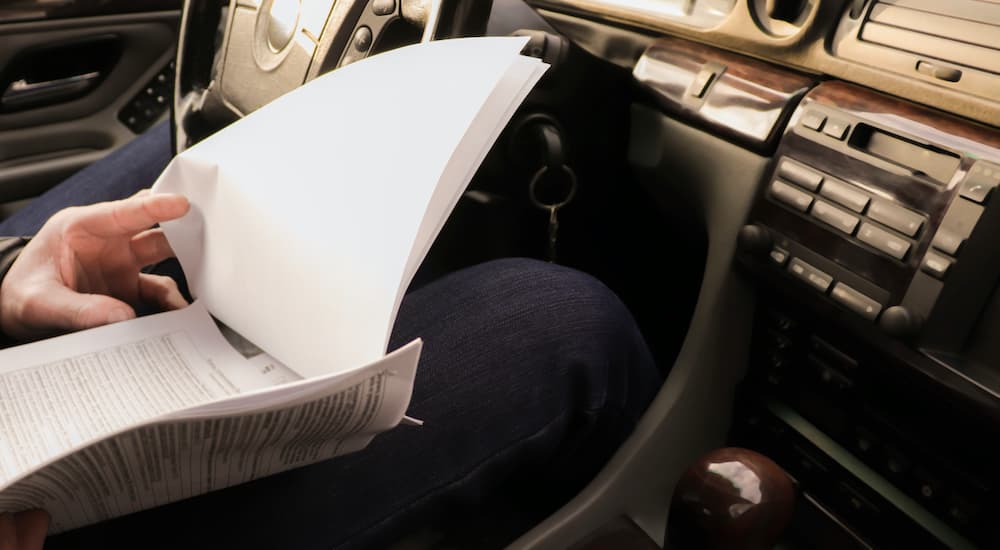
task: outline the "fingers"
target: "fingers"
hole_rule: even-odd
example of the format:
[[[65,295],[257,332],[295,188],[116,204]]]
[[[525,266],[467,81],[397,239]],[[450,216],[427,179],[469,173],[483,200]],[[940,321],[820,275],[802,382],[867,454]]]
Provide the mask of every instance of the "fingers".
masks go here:
[[[48,513],[42,510],[32,510],[15,514],[15,522],[17,525],[17,530],[18,550],[41,550],[43,547],[50,520]]]
[[[186,214],[190,207],[188,200],[181,195],[140,193],[124,200],[102,203],[80,208],[77,212],[83,216],[77,221],[84,229],[97,236],[109,237],[137,233],[149,228],[158,223],[176,219]]]
[[[146,266],[155,264],[174,256],[174,254],[162,230],[158,229],[151,229],[138,234],[132,238],[130,245],[133,253],[136,259],[136,264],[142,266]]]
[[[140,298],[145,302],[159,305],[163,310],[171,310],[180,309],[186,307],[188,303],[180,292],[174,279],[166,276],[142,273],[139,276],[139,290]]]
[[[26,294],[14,307],[16,311],[11,312],[9,318],[18,320],[18,323],[4,323],[4,329],[8,335],[18,339],[30,339],[48,335],[52,333],[86,329],[135,318],[136,314],[132,307],[124,302],[105,295],[80,293],[58,284],[51,284],[38,291]],[[12,306],[4,304],[5,308]]]
[[[13,513],[4,513],[0,515],[0,550],[17,550],[18,546],[17,529]]]
[[[42,550],[45,537],[49,522],[49,517],[47,513],[41,510],[31,510],[15,514],[9,513],[0,514],[0,550]]]

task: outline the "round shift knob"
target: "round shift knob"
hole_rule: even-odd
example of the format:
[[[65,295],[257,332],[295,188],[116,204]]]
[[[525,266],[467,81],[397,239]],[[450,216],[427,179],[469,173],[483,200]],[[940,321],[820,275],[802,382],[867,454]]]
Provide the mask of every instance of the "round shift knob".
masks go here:
[[[791,479],[778,465],[766,457],[753,451],[737,448],[725,448],[715,450],[703,456],[688,469],[675,487],[668,522],[667,540],[670,548],[682,550],[722,549],[733,550],[752,550],[773,548],[789,522],[794,508],[795,492]]]

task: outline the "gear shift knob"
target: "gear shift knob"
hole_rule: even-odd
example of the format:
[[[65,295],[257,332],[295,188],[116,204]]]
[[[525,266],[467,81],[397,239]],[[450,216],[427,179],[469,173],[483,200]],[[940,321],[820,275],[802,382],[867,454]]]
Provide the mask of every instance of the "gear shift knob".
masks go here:
[[[794,506],[795,492],[791,479],[778,465],[766,457],[753,451],[737,448],[724,448],[712,451],[699,459],[683,475],[675,488],[668,520],[667,547],[682,550],[722,549],[733,550],[752,550],[773,548],[790,520]]]

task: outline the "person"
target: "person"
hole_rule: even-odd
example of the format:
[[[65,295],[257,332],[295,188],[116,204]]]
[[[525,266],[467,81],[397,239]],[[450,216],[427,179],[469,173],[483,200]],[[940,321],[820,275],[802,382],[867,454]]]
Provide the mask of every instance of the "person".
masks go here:
[[[406,293],[388,347],[394,349],[418,336],[425,339],[409,414],[426,422],[421,428],[401,426],[377,437],[362,451],[230,488],[49,537],[45,548],[293,548],[382,547],[416,532],[435,534],[455,546],[492,547],[507,544],[581,489],[629,433],[662,382],[650,353],[629,311],[603,283],[579,271],[534,260],[505,258],[456,271]],[[167,310],[185,306],[183,277],[170,275],[170,246],[154,224],[184,215],[189,206],[183,197],[138,192],[151,184],[170,158],[169,130],[163,124],[73,176],[0,223],[0,235],[35,235],[30,240],[16,238],[0,243],[0,327],[9,338],[28,340],[123,320],[142,313],[143,303]],[[42,511],[0,515],[0,550],[40,548],[48,521]]]

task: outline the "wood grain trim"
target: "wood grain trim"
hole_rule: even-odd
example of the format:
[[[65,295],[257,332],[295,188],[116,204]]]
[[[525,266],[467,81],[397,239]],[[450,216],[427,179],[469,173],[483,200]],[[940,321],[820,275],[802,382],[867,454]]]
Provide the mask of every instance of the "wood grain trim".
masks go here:
[[[633,72],[634,78],[649,91],[656,102],[667,111],[687,118],[750,148],[760,152],[773,151],[784,124],[799,101],[815,82],[810,77],[736,54],[681,39],[663,38],[651,44],[637,63]],[[702,99],[692,94],[692,85],[707,63],[724,68],[711,84]]]

